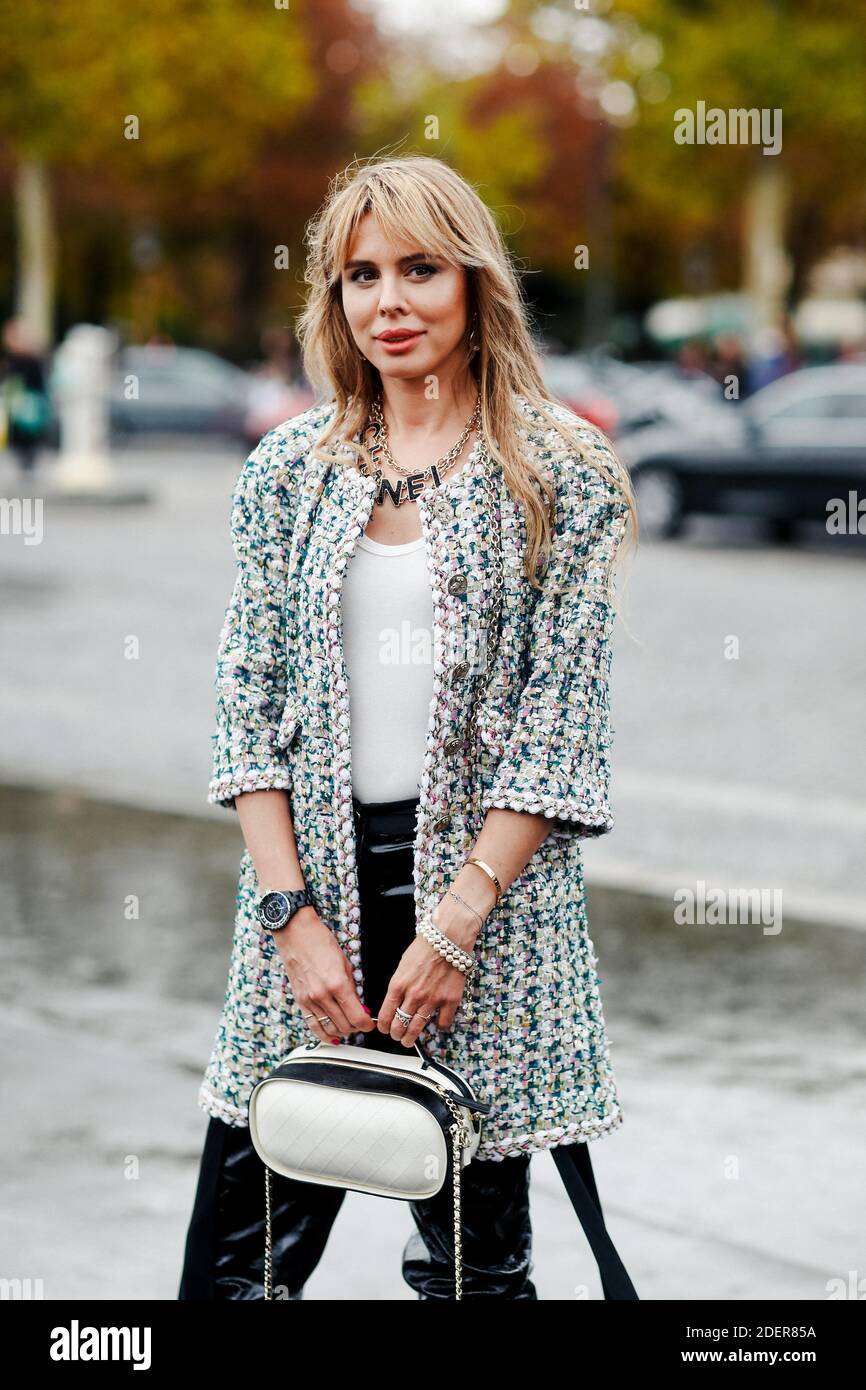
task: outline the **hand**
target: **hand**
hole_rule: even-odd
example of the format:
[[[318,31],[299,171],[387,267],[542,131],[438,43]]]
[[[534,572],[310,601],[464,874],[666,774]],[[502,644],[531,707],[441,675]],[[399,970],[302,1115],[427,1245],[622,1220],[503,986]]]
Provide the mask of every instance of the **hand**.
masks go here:
[[[406,949],[390,982],[387,993],[378,1013],[377,1029],[410,1048],[438,1010],[438,1027],[450,1030],[463,995],[466,981],[465,975],[452,965],[421,936],[417,936],[414,942]],[[406,1028],[396,1014],[397,1007],[414,1016]]]
[[[422,935],[418,935],[404,953],[378,1013],[377,1029],[411,1048],[434,1014],[438,1012],[438,1026],[446,1031],[451,1028],[465,989],[467,976],[446,960]],[[451,894],[445,894],[429,914],[431,922],[468,954],[472,954],[480,928],[473,904],[461,902]],[[397,1007],[413,1016],[411,1023],[406,1028],[396,1015]]]
[[[358,997],[350,963],[334,935],[312,906],[305,906],[293,915],[288,925],[273,935],[276,947],[288,976],[294,998],[307,1016],[307,1025],[313,1034],[321,1040],[334,1042],[351,1033],[372,1031],[377,1026]],[[323,1024],[318,1019],[326,1014],[330,1021]]]

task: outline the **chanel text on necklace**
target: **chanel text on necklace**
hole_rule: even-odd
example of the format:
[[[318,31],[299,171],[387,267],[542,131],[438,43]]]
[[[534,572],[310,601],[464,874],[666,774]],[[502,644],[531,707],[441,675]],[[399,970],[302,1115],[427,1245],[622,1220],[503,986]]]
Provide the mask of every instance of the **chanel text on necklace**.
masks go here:
[[[393,484],[383,473],[377,471],[379,483],[375,496],[375,505],[383,505],[387,496],[396,508],[408,501],[414,501],[426,488],[426,477],[428,472],[431,476],[434,486],[438,488],[441,482],[441,476],[435,464],[427,470],[413,473]]]
[[[393,458],[387,440],[387,426],[382,412],[381,397],[373,402],[368,430],[371,426],[375,433],[370,449],[373,458],[377,488],[374,500],[376,505],[383,505],[386,497],[397,507],[408,501],[414,501],[426,488],[428,481],[432,481],[434,487],[438,488],[445,473],[454,466],[473,428],[480,425],[480,395],[471,416],[455,445],[436,463],[423,470],[408,472],[400,467]],[[406,475],[393,484],[384,474],[377,461],[380,450],[394,468]],[[362,472],[369,477],[369,470],[362,466]]]

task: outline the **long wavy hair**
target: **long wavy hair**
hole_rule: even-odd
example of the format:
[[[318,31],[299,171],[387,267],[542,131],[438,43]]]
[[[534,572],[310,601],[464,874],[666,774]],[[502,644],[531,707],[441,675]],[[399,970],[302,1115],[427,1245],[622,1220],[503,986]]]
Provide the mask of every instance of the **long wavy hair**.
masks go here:
[[[607,449],[599,449],[575,435],[575,428],[597,430],[550,397],[539,370],[540,341],[534,337],[517,272],[490,210],[467,181],[443,161],[426,155],[382,156],[353,162],[331,180],[325,204],[307,226],[306,301],[295,325],[307,378],[318,391],[335,399],[335,411],[313,450],[315,456],[353,466],[327,448],[335,440],[372,466],[371,456],[361,436],[382,383],[379,373],[358,349],[342,308],[342,272],[357,225],[366,213],[371,212],[388,241],[409,243],[467,269],[467,323],[475,313],[474,335],[478,350],[467,354],[467,365],[480,394],[482,430],[492,455],[499,461],[510,494],[523,509],[527,536],[525,576],[535,588],[550,558],[555,510],[555,487],[521,445],[520,431],[527,423],[515,395],[522,395],[563,438],[627,498],[629,530],[636,542],[637,513],[629,475],[604,434],[596,432]]]

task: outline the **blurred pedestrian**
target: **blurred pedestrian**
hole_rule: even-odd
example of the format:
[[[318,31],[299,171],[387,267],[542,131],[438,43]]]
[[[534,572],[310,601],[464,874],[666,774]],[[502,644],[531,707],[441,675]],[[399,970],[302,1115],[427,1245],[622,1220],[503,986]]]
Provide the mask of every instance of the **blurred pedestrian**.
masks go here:
[[[705,374],[708,369],[708,350],[706,345],[699,337],[687,341],[682,344],[677,354],[678,365],[684,373]]]
[[[48,424],[49,410],[43,358],[35,348],[23,320],[14,316],[4,322],[2,337],[2,353],[0,357],[0,396],[5,437],[4,441],[15,455],[20,469],[26,475],[33,471],[36,455]]]
[[[314,396],[304,377],[292,330],[288,325],[276,325],[267,328],[262,332],[263,361],[248,368],[250,381],[244,425],[244,436],[253,443],[288,418],[301,413],[313,404]]]
[[[748,395],[753,394],[764,386],[803,366],[804,362],[796,333],[790,319],[786,318],[779,325],[766,327],[759,332],[747,366]]]
[[[715,335],[707,370],[721,386],[728,399],[739,399],[746,389],[746,363],[744,347],[739,334],[731,332],[722,332]]]

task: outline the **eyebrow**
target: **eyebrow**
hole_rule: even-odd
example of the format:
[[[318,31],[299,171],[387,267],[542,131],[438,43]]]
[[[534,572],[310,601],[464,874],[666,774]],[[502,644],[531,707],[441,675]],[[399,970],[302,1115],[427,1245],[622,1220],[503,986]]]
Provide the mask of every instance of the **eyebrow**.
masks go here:
[[[435,254],[431,254],[420,252],[416,252],[399,259],[397,263],[401,266],[405,266],[416,261],[428,261],[432,259],[440,259]],[[375,267],[376,263],[369,260],[350,260],[345,263],[343,269],[347,270],[364,267]]]

